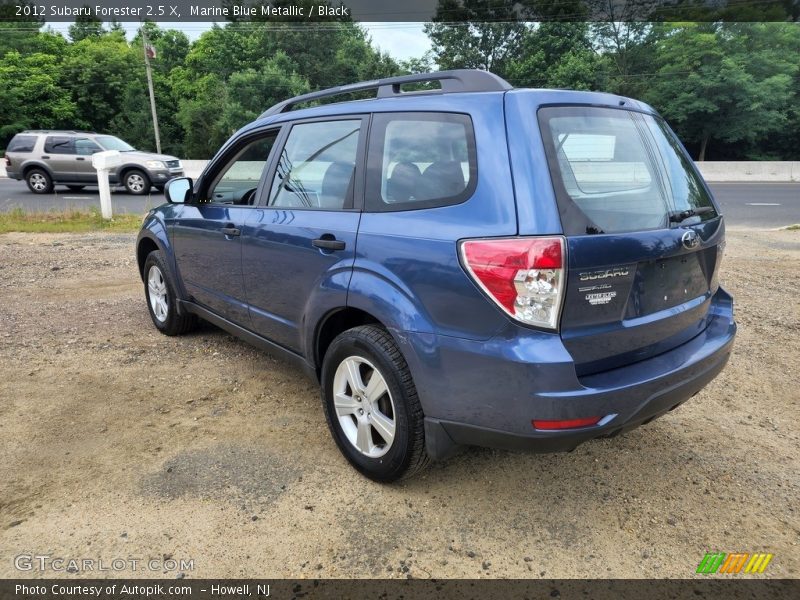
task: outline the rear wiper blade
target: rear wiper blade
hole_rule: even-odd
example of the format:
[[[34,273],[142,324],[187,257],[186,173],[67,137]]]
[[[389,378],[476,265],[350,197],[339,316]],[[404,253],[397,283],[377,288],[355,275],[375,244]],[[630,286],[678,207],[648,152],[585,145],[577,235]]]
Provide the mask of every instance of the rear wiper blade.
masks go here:
[[[714,207],[699,207],[680,211],[673,211],[669,213],[669,222],[674,223],[679,223],[691,217],[714,212]]]

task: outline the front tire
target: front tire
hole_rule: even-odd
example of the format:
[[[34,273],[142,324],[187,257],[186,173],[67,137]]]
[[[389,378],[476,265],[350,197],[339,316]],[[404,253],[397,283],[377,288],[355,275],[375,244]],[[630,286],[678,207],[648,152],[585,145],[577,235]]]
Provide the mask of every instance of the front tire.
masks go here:
[[[26,183],[30,191],[36,194],[42,194],[51,193],[53,190],[53,182],[51,177],[47,171],[38,168],[34,168],[27,172],[25,176]]]
[[[378,326],[368,325],[348,330],[337,337],[329,347],[323,360],[322,375],[322,393],[326,420],[339,449],[353,466],[368,478],[381,482],[390,482],[416,474],[427,466],[429,459],[425,449],[424,416],[408,366],[394,341],[386,330]]]
[[[171,336],[179,335],[189,332],[196,324],[196,316],[185,312],[178,314],[176,288],[161,251],[157,250],[151,252],[147,257],[144,267],[144,279],[145,295],[149,312],[154,325],[161,333]]]
[[[138,195],[144,195],[148,194],[151,188],[151,183],[149,178],[146,173],[137,169],[133,169],[126,172],[123,178],[123,184],[129,194]]]

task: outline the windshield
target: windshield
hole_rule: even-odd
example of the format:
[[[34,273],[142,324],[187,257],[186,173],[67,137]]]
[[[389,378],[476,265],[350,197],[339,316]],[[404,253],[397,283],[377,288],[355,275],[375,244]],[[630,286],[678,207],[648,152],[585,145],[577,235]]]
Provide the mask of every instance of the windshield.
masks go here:
[[[106,150],[116,150],[123,152],[134,151],[134,148],[124,141],[114,136],[99,136],[94,139]]]
[[[678,222],[684,225],[696,223],[716,217],[711,200],[689,159],[685,155],[676,137],[661,118],[629,110],[581,106],[541,108],[538,116],[564,228],[567,234],[610,233],[671,227]]]

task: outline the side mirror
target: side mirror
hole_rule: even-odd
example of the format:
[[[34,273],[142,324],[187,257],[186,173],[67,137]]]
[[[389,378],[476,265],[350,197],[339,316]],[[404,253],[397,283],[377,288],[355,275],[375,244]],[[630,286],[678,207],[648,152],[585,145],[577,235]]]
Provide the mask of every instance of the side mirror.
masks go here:
[[[187,202],[190,198],[193,190],[193,183],[192,178],[182,177],[169,180],[165,185],[164,194],[169,203],[178,203],[182,204]]]

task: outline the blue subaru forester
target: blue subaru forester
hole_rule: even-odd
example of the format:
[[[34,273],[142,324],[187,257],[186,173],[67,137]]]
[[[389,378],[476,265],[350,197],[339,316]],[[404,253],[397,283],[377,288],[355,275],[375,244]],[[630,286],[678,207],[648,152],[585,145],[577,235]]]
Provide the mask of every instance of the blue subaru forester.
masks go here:
[[[661,416],[697,393],[721,371],[729,358],[736,330],[732,299],[718,284],[725,229],[717,204],[676,136],[652,108],[636,100],[600,93],[512,88],[506,81],[483,71],[451,71],[378,80],[312,93],[282,102],[233,135],[196,180],[174,179],[165,190],[169,202],[147,214],[137,241],[137,256],[152,321],[166,335],[186,333],[200,317],[262,348],[296,360],[321,383],[324,409],[332,435],[345,457],[364,475],[383,482],[408,476],[465,445],[564,452],[591,438],[612,436]],[[332,96],[375,91],[375,98],[297,108]]]

